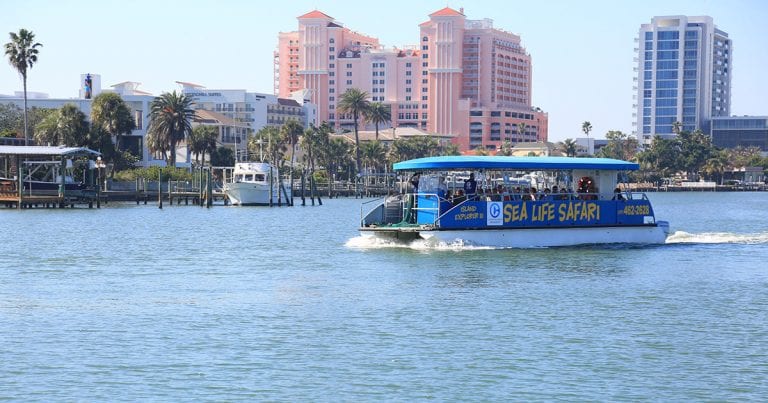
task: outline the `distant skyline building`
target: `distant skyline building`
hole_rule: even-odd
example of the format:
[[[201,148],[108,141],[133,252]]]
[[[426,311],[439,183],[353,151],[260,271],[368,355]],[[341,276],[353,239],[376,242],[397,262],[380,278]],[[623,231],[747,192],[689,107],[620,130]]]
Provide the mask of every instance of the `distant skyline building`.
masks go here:
[[[637,53],[635,111],[636,120],[632,123],[641,143],[649,145],[654,135],[672,136],[675,121],[682,123],[681,130],[690,131],[698,129],[708,133],[712,117],[729,116],[731,105],[732,43],[727,33],[716,27],[711,16],[655,16],[649,24],[641,24],[636,49]]]
[[[540,109],[532,107],[532,78],[531,57],[521,45],[519,36],[493,27],[492,19],[468,20],[462,12],[447,7],[429,15],[429,20],[421,24],[418,44],[385,50],[377,38],[354,32],[329,16],[316,10],[298,17],[298,31],[279,34],[275,62],[275,93],[285,98],[295,91],[306,90],[312,103],[316,105],[318,121],[327,121],[337,128],[351,128],[352,118],[338,113],[337,106],[342,94],[352,87],[368,92],[371,102],[381,102],[391,106],[392,127],[412,127],[439,135],[451,135],[462,151],[480,148],[496,150],[507,140],[514,143],[547,141],[548,115]]]

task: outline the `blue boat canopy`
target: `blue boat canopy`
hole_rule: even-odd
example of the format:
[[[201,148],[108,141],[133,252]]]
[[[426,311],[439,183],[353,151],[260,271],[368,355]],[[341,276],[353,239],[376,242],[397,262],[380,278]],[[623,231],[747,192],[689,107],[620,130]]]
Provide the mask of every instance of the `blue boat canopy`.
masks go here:
[[[398,171],[445,170],[458,170],[462,169],[471,170],[485,169],[500,170],[555,170],[588,169],[625,171],[639,169],[639,164],[620,160],[604,158],[541,157],[482,156],[440,156],[422,158],[405,161],[394,164],[394,170]]]

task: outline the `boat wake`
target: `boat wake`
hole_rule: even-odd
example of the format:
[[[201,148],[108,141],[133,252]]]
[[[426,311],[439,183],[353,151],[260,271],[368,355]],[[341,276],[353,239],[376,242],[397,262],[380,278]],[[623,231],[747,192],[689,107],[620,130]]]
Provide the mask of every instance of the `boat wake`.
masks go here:
[[[676,231],[666,239],[666,244],[757,244],[768,243],[768,232],[748,234],[741,234],[721,232],[696,233],[690,233],[683,231]]]
[[[386,249],[390,248],[399,249],[406,249],[422,251],[442,250],[451,251],[480,250],[485,250],[504,249],[499,247],[478,246],[469,244],[460,240],[455,242],[448,243],[431,240],[418,239],[410,241],[402,241],[386,239],[373,236],[359,236],[349,239],[344,246],[355,249]]]

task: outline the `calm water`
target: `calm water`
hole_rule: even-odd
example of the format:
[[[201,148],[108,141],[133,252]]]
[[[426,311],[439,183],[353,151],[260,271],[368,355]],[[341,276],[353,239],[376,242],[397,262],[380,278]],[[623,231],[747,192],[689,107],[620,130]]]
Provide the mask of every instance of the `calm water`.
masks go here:
[[[488,250],[449,245],[428,246],[419,242],[408,247],[367,243],[356,235],[360,200],[326,200],[324,207],[256,208],[165,206],[110,205],[100,210],[0,210],[4,246],[0,259],[0,400],[46,401],[183,400],[568,400],[764,400],[768,389],[768,193],[677,193],[651,195],[659,218],[669,220],[675,233],[669,244],[652,247],[591,247],[526,250]]]

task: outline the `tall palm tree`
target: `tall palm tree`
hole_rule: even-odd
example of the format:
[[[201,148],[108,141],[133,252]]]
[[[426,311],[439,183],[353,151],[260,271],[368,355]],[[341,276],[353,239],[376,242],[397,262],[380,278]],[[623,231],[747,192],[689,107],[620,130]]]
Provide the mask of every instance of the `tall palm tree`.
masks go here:
[[[188,140],[188,144],[191,152],[195,155],[195,160],[197,164],[202,160],[203,165],[205,162],[205,156],[207,152],[210,157],[216,150],[218,134],[218,130],[213,126],[203,125],[199,125],[194,127]]]
[[[18,34],[11,32],[9,33],[11,41],[5,44],[5,53],[9,60],[9,63],[18,71],[22,78],[23,83],[24,105],[24,132],[25,144],[27,144],[29,137],[28,129],[27,104],[27,82],[28,70],[37,62],[39,50],[37,48],[43,45],[34,41],[34,32],[21,28]]]
[[[361,161],[359,140],[358,125],[360,116],[368,111],[370,107],[369,94],[362,90],[355,88],[350,88],[342,94],[338,105],[337,110],[342,113],[351,113],[353,118],[354,125],[355,143],[356,169],[359,174],[361,171]]]
[[[379,124],[385,124],[391,121],[391,106],[384,104],[380,102],[370,103],[370,108],[364,113],[365,119],[375,125],[375,138],[378,142],[379,134]]]
[[[289,119],[283,125],[280,130],[283,137],[290,147],[291,152],[290,165],[291,172],[290,173],[291,185],[293,182],[293,175],[295,156],[296,146],[299,141],[300,136],[304,133],[304,129],[298,121],[294,119]]]
[[[158,144],[168,144],[167,149],[170,153],[169,161],[171,166],[175,167],[176,159],[176,146],[178,142],[184,140],[192,131],[191,123],[195,115],[195,111],[191,108],[194,103],[193,98],[189,97],[182,93],[177,93],[174,91],[171,93],[164,93],[154,99],[150,106],[150,123],[147,135],[154,138],[150,141],[148,138],[148,145],[153,145],[158,148],[153,149],[153,151],[160,151]]]
[[[590,133],[592,129],[592,126],[590,122],[588,121],[586,121],[582,123],[582,130],[585,134],[588,138]]]
[[[129,108],[119,94],[110,92],[105,92],[100,94],[93,99],[91,110],[91,121],[94,126],[99,126],[113,138],[115,142],[117,151],[121,150],[121,135],[130,134],[135,127],[135,122]]]
[[[520,122],[516,124],[520,141],[525,141],[525,136],[527,129],[527,124],[523,122]]]

